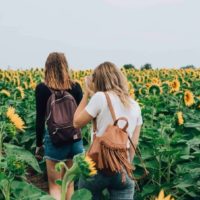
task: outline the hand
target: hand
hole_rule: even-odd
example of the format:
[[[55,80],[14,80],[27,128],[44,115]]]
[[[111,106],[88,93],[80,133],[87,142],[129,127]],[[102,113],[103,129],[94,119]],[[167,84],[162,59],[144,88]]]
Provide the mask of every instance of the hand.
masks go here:
[[[84,89],[85,87],[85,92],[88,93],[89,96],[92,96],[94,93],[93,89],[94,91],[93,87],[92,78],[91,76],[86,76],[85,79],[85,85]]]
[[[42,146],[38,147],[37,146],[35,152],[35,156],[38,160],[42,160],[43,158],[44,151],[44,147]]]

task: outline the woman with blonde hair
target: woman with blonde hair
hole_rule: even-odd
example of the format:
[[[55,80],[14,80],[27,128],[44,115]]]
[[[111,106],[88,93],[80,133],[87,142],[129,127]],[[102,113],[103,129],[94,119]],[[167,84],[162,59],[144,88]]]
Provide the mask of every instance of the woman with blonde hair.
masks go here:
[[[108,95],[114,109],[116,117],[124,117],[128,120],[129,126],[127,131],[134,145],[137,146],[138,141],[140,133],[142,122],[141,110],[137,102],[132,99],[129,95],[128,91],[127,80],[119,69],[112,63],[108,62],[104,62],[97,67],[94,71],[92,77],[91,81],[88,77],[86,80],[86,89],[83,96],[82,100],[77,109],[74,116],[74,127],[80,128],[84,126],[88,123],[94,119],[96,119],[96,128],[95,137],[100,137],[105,131],[109,124],[113,124],[113,119],[109,107],[105,93]],[[79,188],[85,188],[91,191],[93,195],[93,199],[97,200],[101,199],[101,192],[107,188],[110,194],[110,199],[116,200],[120,199],[124,199],[129,200],[133,199],[134,193],[134,188],[135,184],[133,180],[125,173],[125,180],[122,184],[122,173],[115,173],[109,175],[99,170],[97,175],[88,179],[84,179],[83,177],[80,177],[79,184]],[[131,163],[134,156],[134,149],[127,143],[128,149],[128,156]],[[91,94],[92,96],[88,104],[88,99]],[[123,126],[122,121],[118,126]],[[92,133],[92,139],[94,134]]]
[[[47,120],[47,108],[48,100],[54,92],[64,91],[75,99],[76,104],[78,105],[82,98],[82,90],[79,84],[73,81],[70,77],[68,69],[68,64],[64,54],[62,53],[54,52],[49,54],[45,64],[45,72],[44,83],[39,83],[36,88],[35,92],[36,102],[36,156],[39,152],[43,145],[43,136],[44,138],[44,150],[45,154],[44,157],[46,160],[47,171],[49,187],[49,192],[55,199],[60,200],[61,196],[61,189],[59,185],[57,185],[55,181],[58,179],[62,179],[62,174],[55,171],[55,166],[57,162],[62,161],[66,162],[67,166],[70,167],[72,166],[72,160],[73,156],[79,153],[83,153],[83,144],[81,138],[77,138],[69,143],[63,145],[55,146],[48,132],[45,128],[45,120]],[[68,187],[67,200],[71,199],[71,196],[73,192],[73,183]],[[63,111],[67,113],[67,109]]]

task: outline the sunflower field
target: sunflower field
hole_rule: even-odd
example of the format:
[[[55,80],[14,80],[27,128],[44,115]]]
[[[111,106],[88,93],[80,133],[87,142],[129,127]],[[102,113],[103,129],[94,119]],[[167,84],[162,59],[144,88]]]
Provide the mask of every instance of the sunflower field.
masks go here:
[[[148,171],[150,174],[143,179],[138,181],[138,186],[135,195],[135,199],[142,200],[153,200],[158,196],[159,192],[164,190],[166,194],[171,194],[175,200],[196,200],[200,198],[200,69],[182,69],[178,70],[174,69],[138,70],[130,69],[126,70],[122,68],[122,72],[127,78],[130,95],[138,102],[142,110],[143,120],[143,124],[140,137],[139,148]],[[34,155],[35,147],[35,88],[38,83],[43,81],[44,73],[42,69],[32,69],[28,70],[0,70],[0,200],[4,199],[9,200],[15,199],[20,200],[48,200],[53,199],[46,193],[48,191],[30,179],[32,175],[39,177],[41,182],[45,179],[45,169],[44,160],[37,161]],[[71,71],[71,77],[83,87],[84,77],[91,74],[93,70],[87,70],[83,71]],[[142,165],[136,155],[134,162],[136,169],[134,173],[134,177],[139,177],[143,172]],[[90,140],[90,125],[82,129],[84,144],[87,146]],[[107,199],[107,194],[105,190],[103,199]],[[165,199],[160,197],[165,194],[162,192],[157,199]]]

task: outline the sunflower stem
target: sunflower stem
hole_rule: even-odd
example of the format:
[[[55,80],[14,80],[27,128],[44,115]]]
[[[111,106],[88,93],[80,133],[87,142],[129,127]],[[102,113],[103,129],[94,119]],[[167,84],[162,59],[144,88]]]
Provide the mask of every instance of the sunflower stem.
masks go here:
[[[71,167],[71,168],[66,171],[62,180],[61,193],[61,200],[65,200],[66,195],[67,191],[68,184],[73,180],[68,180],[69,176],[73,174],[76,174],[78,171],[78,167],[76,163]],[[67,169],[66,167],[65,169]]]
[[[61,192],[61,200],[65,200],[65,198],[67,191],[67,183],[68,173],[66,172],[64,176],[62,181]]]
[[[159,155],[159,176],[158,179],[159,177],[158,183],[159,181],[159,185],[161,185],[161,155]]]
[[[2,156],[3,146],[3,132],[4,122],[1,127],[0,134],[0,158]]]

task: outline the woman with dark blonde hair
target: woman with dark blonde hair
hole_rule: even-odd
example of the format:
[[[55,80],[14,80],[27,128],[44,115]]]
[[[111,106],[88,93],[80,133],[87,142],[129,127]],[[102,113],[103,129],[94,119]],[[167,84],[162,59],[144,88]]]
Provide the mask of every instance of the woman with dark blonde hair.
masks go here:
[[[142,122],[141,110],[137,102],[132,99],[129,95],[128,90],[127,81],[125,77],[119,69],[112,63],[108,62],[104,62],[97,67],[94,71],[92,77],[86,78],[86,89],[83,96],[82,100],[77,109],[74,115],[74,127],[80,128],[84,126],[88,123],[94,119],[96,119],[96,125],[95,129],[96,131],[92,133],[92,140],[93,136],[98,137],[102,136],[109,124],[113,124],[113,120],[112,115],[110,111],[107,99],[109,98],[114,109],[115,114],[117,118],[124,116],[128,121],[129,127],[128,125],[127,131],[134,145],[137,146],[138,141],[140,133]],[[99,170],[96,176],[86,179],[82,178],[84,177],[80,177],[79,184],[79,188],[85,188],[91,191],[93,195],[93,199],[97,200],[101,199],[101,192],[107,188],[110,194],[110,199],[115,200],[121,199],[132,200],[134,195],[134,188],[135,184],[133,180],[125,173],[115,173],[108,174],[103,172],[104,171]],[[134,149],[127,143],[128,150],[127,154],[128,161],[132,162],[134,155]],[[92,94],[92,96],[88,104],[88,99]],[[123,126],[122,121],[118,126]],[[106,98],[105,91],[108,96]],[[122,179],[126,180],[122,183]]]
[[[57,162],[61,161],[65,161],[68,167],[72,167],[72,160],[73,156],[79,153],[83,153],[83,144],[81,138],[77,138],[77,139],[70,143],[65,145],[61,145],[58,147],[53,144],[48,132],[45,128],[45,124],[47,108],[47,103],[49,98],[54,91],[66,91],[73,96],[78,106],[82,98],[82,90],[79,84],[74,82],[70,77],[68,69],[68,64],[64,54],[62,53],[53,52],[49,54],[45,64],[45,74],[44,83],[38,84],[35,91],[36,103],[36,156],[40,150],[43,146],[43,136],[44,138],[44,149],[47,169],[49,188],[50,195],[52,195],[55,199],[60,200],[60,195],[61,191],[60,187],[54,182],[58,179],[62,179],[62,174],[55,171],[55,166]],[[68,187],[67,199],[71,199],[71,196],[73,192],[73,183]]]

